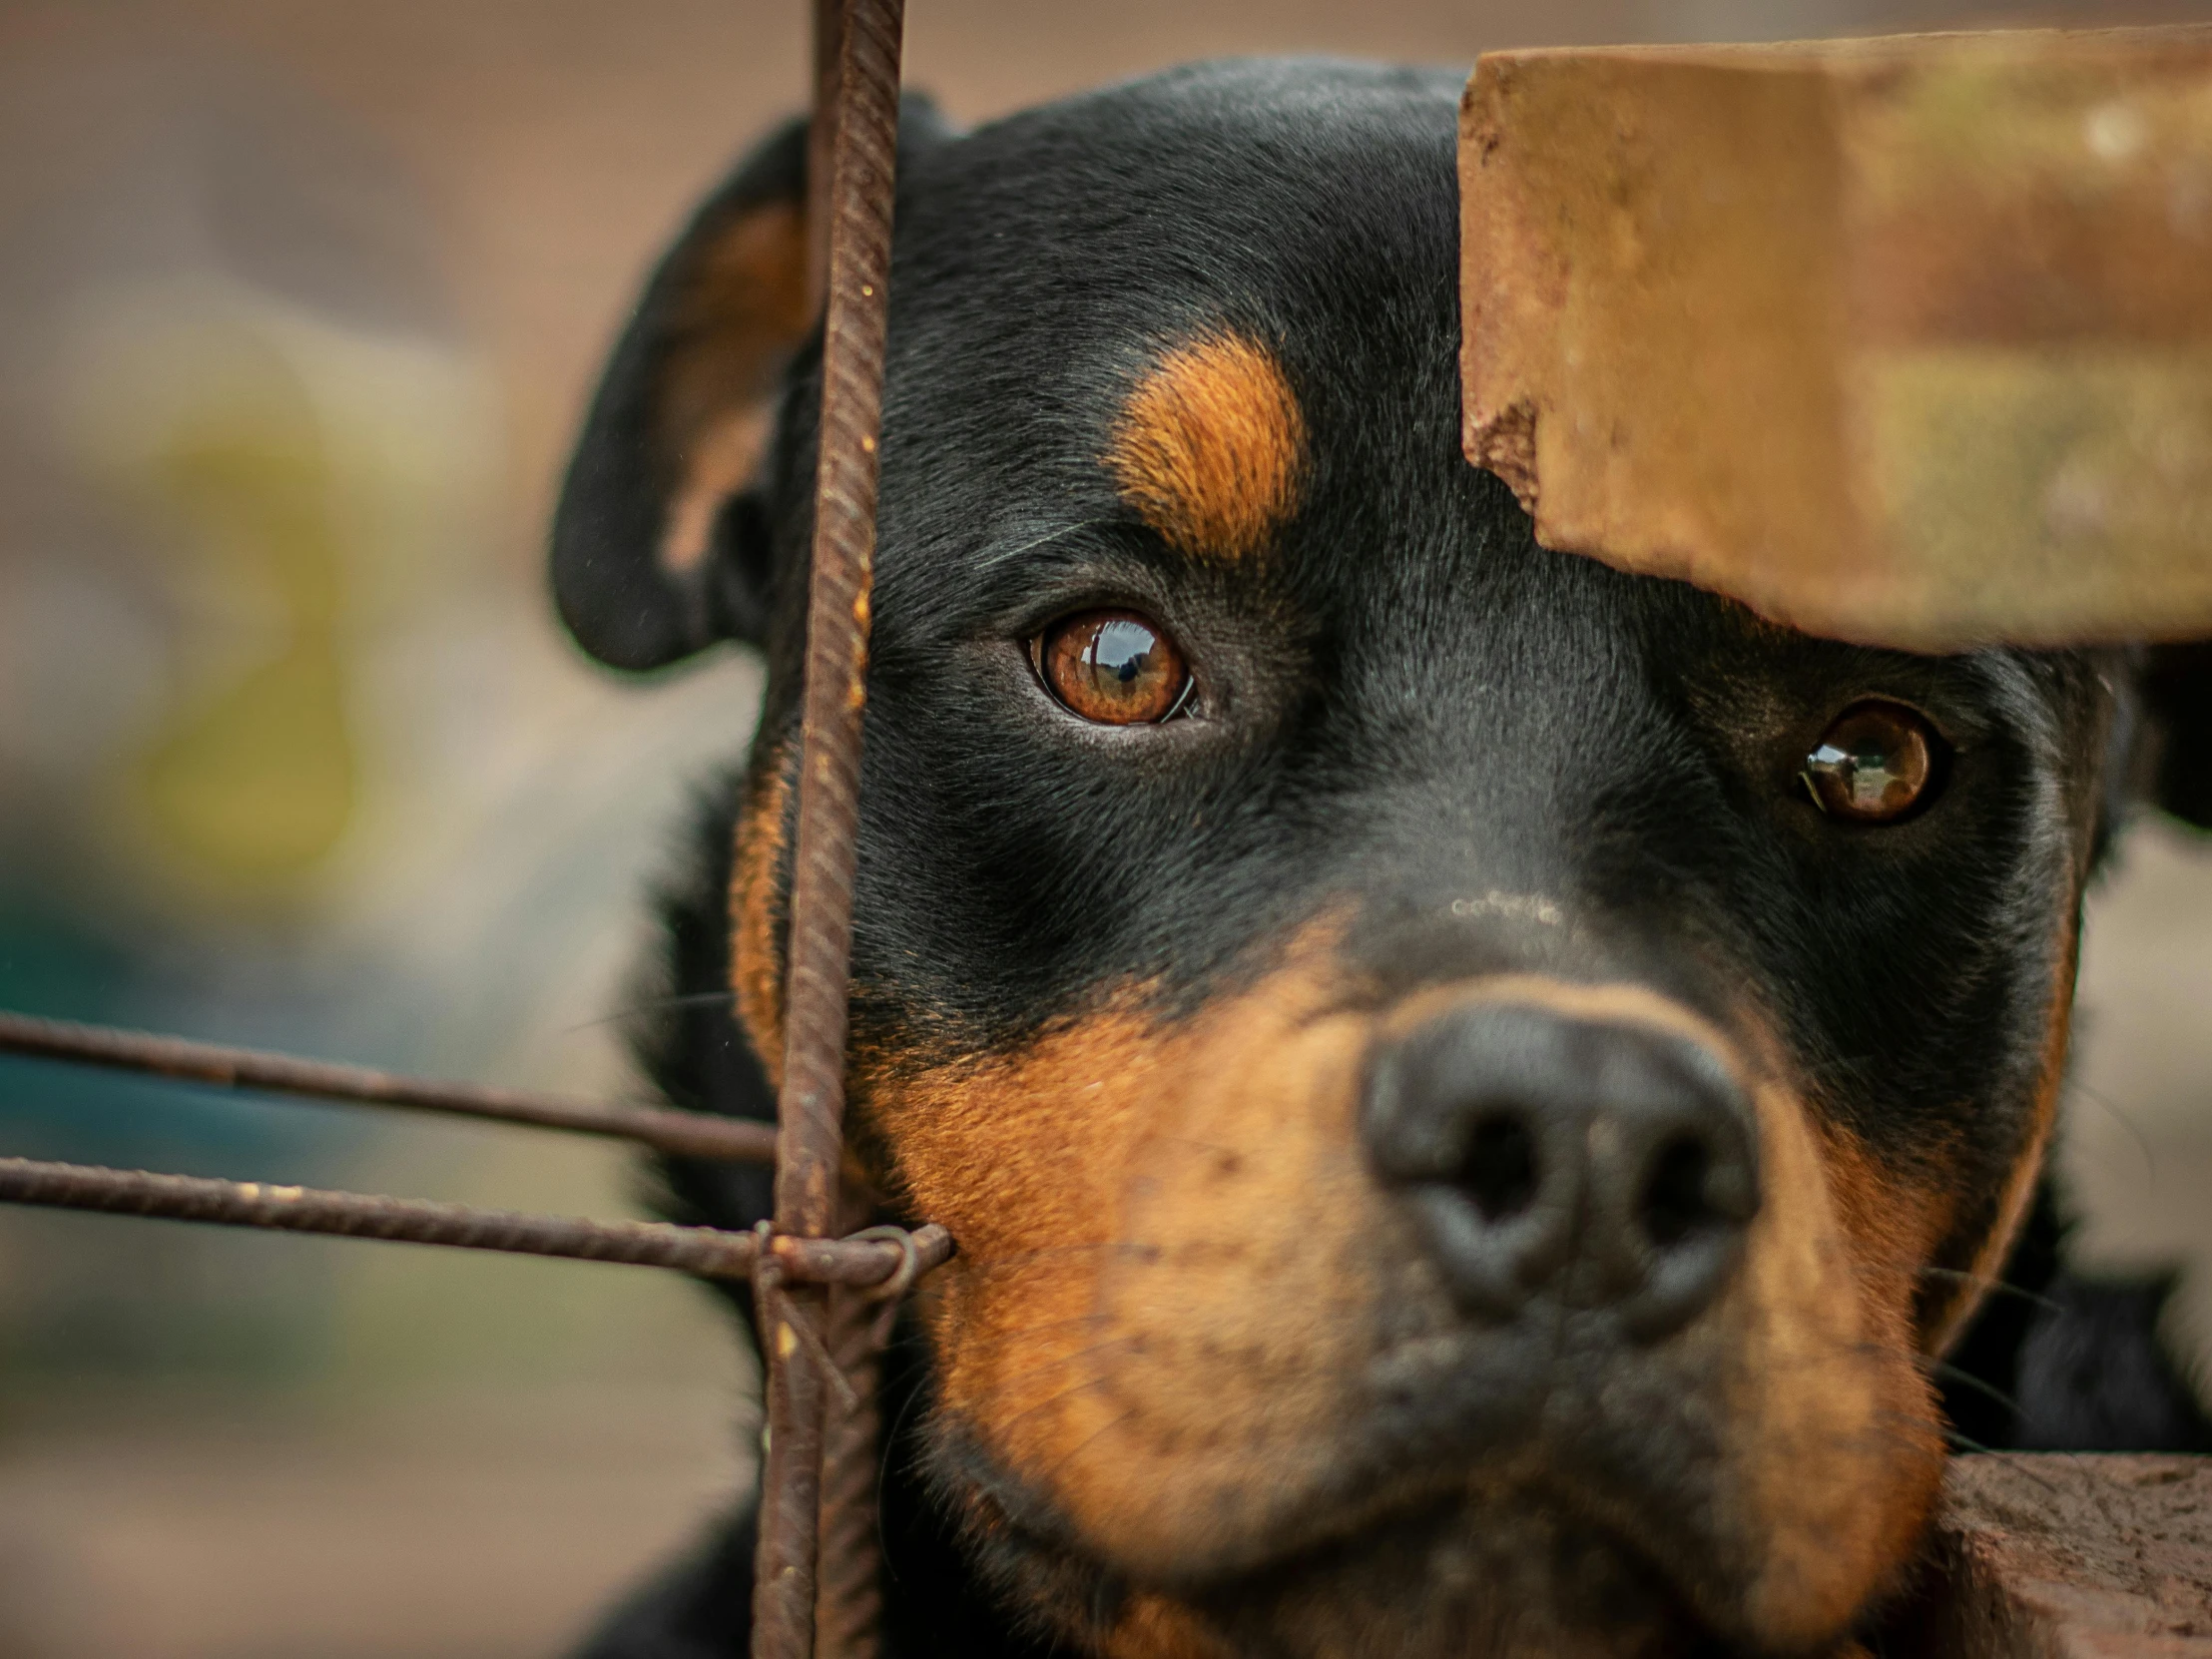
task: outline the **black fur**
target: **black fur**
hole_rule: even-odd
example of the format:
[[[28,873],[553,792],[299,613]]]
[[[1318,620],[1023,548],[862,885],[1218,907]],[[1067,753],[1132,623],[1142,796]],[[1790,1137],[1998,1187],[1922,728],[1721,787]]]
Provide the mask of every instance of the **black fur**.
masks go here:
[[[2212,719],[2198,662],[2164,653],[2139,706],[2133,654],[1993,651],[1941,660],[1846,647],[1768,628],[1711,596],[1542,551],[1507,491],[1457,452],[1453,77],[1281,63],[1200,67],[1051,107],[962,138],[911,124],[901,171],[854,961],[856,1040],[939,1054],[1010,1051],[1096,987],[1141,976],[1170,1014],[1244,984],[1323,897],[1358,896],[1350,953],[1385,992],[1536,956],[1546,945],[1422,921],[1475,870],[1483,887],[1571,893],[1592,919],[1576,965],[1636,976],[1719,1018],[1752,982],[1823,1107],[1897,1169],[1941,1168],[1962,1206],[1930,1280],[1931,1307],[1954,1290],[2016,1161],[2072,905],[2133,777],[2200,819]],[[771,658],[760,753],[789,738],[796,716],[818,346],[796,354],[764,475],[725,512],[708,623],[650,595],[654,498],[607,501],[638,402],[656,287],[611,369],[571,479],[555,556],[565,610],[583,643],[623,667],[663,661],[718,634],[761,639]],[[1304,505],[1260,569],[1194,568],[1139,524],[1097,461],[1132,375],[1161,345],[1226,326],[1277,350],[1313,435]],[[2099,1287],[2064,1275],[2059,1212],[2046,1192],[1943,1385],[1949,1418],[1978,1445],[2202,1445],[2204,1415],[2154,1343],[2160,1290]],[[889,1655],[1039,1656],[1056,1650],[1005,1608],[997,1578],[1057,1572],[1066,1595],[1110,1607],[1118,1585],[1018,1536],[981,1555],[955,1541],[942,1491],[958,1453],[920,1439],[930,1378],[917,1348],[896,1351],[884,1488]],[[655,1081],[680,1106],[768,1118],[767,1082],[726,1001],[734,783],[707,802],[699,869],[670,898],[668,1003],[640,1044]],[[1168,623],[1200,665],[1205,716],[1132,742],[1071,733],[1034,687],[1019,643],[1061,613],[1135,603]],[[1796,766],[1840,707],[1877,693],[1924,710],[1956,746],[1943,796],[1924,816],[1877,834],[1824,822],[1796,784]],[[605,1629],[590,1659],[679,1659],[744,1652],[751,1522],[742,1515]],[[666,1168],[672,1214],[745,1228],[768,1212],[766,1177],[676,1161]],[[788,132],[717,201],[797,186]]]
[[[2047,1176],[1997,1288],[1949,1356],[1943,1393],[1944,1412],[1965,1445],[2004,1449],[2104,1451],[2212,1451],[2212,1427],[2192,1386],[2164,1347],[2159,1328],[2163,1309],[2176,1284],[2170,1276],[2129,1279],[2076,1277],[2063,1268],[2066,1227],[2053,1180]]]
[[[2053,1182],[2047,1177],[1995,1289],[1951,1353],[1942,1380],[1943,1410],[1967,1449],[2212,1451],[2212,1421],[2165,1349],[2157,1326],[2173,1280],[2082,1280],[2061,1267],[2066,1226]],[[737,794],[732,783],[703,802],[699,859],[692,878],[671,887],[663,904],[674,974],[636,1033],[640,1058],[657,1087],[675,1104],[773,1122],[774,1096],[728,1003],[730,834]],[[884,1451],[885,1659],[1044,1659],[1068,1651],[1010,1626],[956,1547],[926,1492],[914,1429],[927,1376],[909,1332],[891,1349],[883,1413],[900,1431]],[[749,1637],[755,1532],[746,1508],[617,1611],[578,1659],[744,1659]],[[765,1173],[724,1164],[664,1159],[662,1210],[674,1219],[743,1228],[768,1217],[774,1205]],[[751,1332],[752,1302],[741,1294],[730,1297]]]

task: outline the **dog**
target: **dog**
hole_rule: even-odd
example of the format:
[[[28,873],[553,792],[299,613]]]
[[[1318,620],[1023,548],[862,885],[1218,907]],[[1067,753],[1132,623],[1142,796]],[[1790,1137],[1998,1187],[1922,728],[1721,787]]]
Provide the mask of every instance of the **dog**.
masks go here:
[[[2138,803],[2212,825],[2212,656],[2190,647],[1916,656],[1808,638],[1699,590],[1542,549],[1509,491],[1459,453],[1453,75],[1318,62],[1197,65],[957,133],[921,98],[903,105],[853,948],[849,1154],[892,1222],[946,1224],[959,1253],[918,1295],[889,1358],[882,1495],[886,1654],[991,1659],[1859,1653],[1913,1577],[1951,1445],[2207,1445],[2203,1414],[2153,1335],[2158,1293],[2069,1279],[2044,1165],[2059,1110],[2082,893]],[[704,807],[697,871],[671,889],[661,1003],[641,1051],[675,1104],[769,1119],[779,1062],[821,341],[807,298],[805,132],[773,134],[698,213],[652,276],[587,416],[554,524],[552,582],[566,626],[603,663],[647,672],[729,640],[766,653],[766,701],[748,766]],[[754,1532],[748,1505],[609,1620],[590,1659],[699,1659],[747,1651]],[[665,1167],[672,1215],[742,1229],[771,1212],[766,1173],[677,1161]]]

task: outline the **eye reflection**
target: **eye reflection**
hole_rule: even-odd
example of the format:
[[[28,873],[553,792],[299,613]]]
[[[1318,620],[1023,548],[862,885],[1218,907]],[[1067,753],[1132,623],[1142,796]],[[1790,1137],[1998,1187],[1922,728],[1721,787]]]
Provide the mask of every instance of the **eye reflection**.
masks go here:
[[[1817,806],[1829,817],[1862,824],[1886,824],[1900,820],[1933,799],[1943,754],[1942,741],[1920,714],[1902,705],[1880,701],[1863,703],[1845,712],[1826,732],[1807,759],[1802,777]]]
[[[1182,655],[1163,630],[1146,617],[1127,611],[1096,611],[1063,619],[1031,643],[1032,657],[1042,681],[1057,700],[1081,718],[1104,725],[1156,724],[1175,714],[1187,699],[1192,681]]]

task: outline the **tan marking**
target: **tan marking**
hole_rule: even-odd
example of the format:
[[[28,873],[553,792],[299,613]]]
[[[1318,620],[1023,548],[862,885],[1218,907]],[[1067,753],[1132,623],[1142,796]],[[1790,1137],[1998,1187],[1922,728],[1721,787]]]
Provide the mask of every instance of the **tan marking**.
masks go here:
[[[1912,1326],[1915,1265],[1933,1240],[1931,1225],[1907,1223],[1898,1237],[1899,1213],[1914,1206],[1884,1201],[1880,1179],[1854,1139],[1816,1123],[1793,1092],[1772,1084],[1756,1091],[1765,1201],[1747,1242],[1743,1291],[1731,1304],[1752,1317],[1706,1326],[1717,1364],[1734,1368],[1731,1455],[1743,1484],[1721,1492],[1740,1506],[1736,1525],[1768,1538],[1761,1571],[1744,1597],[1746,1623],[1776,1648],[1812,1647],[1832,1638],[1866,1598],[1911,1561],[1939,1489],[1944,1449],[1933,1391],[1918,1364]]]
[[[1106,1659],[1236,1659],[1232,1649],[1212,1633],[1196,1615],[1184,1607],[1156,1594],[1132,1594],[1103,1646]]]
[[[1378,1294],[1361,1250],[1307,1234],[1317,1213],[1395,1230],[1348,1147],[1355,1133],[1357,1067],[1369,1030],[1358,1015],[1311,1017],[1326,976],[1325,951],[1311,938],[1291,951],[1295,963],[1181,1028],[1163,1029],[1122,1000],[1055,1031],[1017,1058],[936,1066],[911,1077],[867,1077],[862,1087],[915,1211],[946,1224],[961,1243],[956,1265],[933,1276],[931,1319],[945,1407],[980,1432],[1009,1467],[1035,1472],[1110,1554],[1164,1568],[1208,1558],[1276,1519],[1327,1463],[1341,1384],[1357,1368]]]
[[[733,985],[739,1017],[772,1083],[780,1088],[783,1054],[782,954],[778,942],[778,926],[787,912],[784,871],[788,814],[793,789],[791,752],[779,748],[760,762],[748,784],[746,803],[740,818],[730,905],[733,924]]]
[[[1207,335],[1167,352],[1136,386],[1123,410],[1106,457],[1123,495],[1170,545],[1192,556],[1240,559],[1256,553],[1294,510],[1305,461],[1304,416],[1274,354],[1251,339],[1225,332]]]
[[[677,466],[680,479],[669,509],[659,556],[669,570],[689,570],[705,556],[720,504],[754,476],[771,430],[771,400],[789,356],[803,342],[813,322],[806,285],[807,241],[803,213],[793,204],[776,202],[749,211],[696,254],[668,313],[668,358],[658,390],[657,437]]]
[[[1403,1035],[1449,1008],[1474,1003],[1507,1003],[1536,1007],[1579,1020],[1642,1026],[1689,1039],[1726,1060],[1742,1082],[1742,1064],[1734,1043],[1710,1021],[1676,1001],[1639,984],[1620,982],[1591,984],[1535,974],[1505,974],[1433,987],[1394,1007],[1381,1027],[1386,1035]]]
[[[2031,1204],[2053,1134],[2065,1077],[2078,955],[2078,889],[2061,913],[2065,917],[2046,1017],[2046,1031],[2029,1125],[2006,1183],[1996,1200],[1991,1229],[1965,1268],[1946,1306],[1938,1304],[1923,1337],[1928,1352],[1941,1356],[1959,1338],[2000,1275]]]
[[[1828,1180],[1844,1232],[1857,1257],[1859,1273],[1872,1298],[1888,1310],[1910,1310],[1920,1294],[1918,1267],[1929,1261],[1955,1224],[1956,1198],[1941,1182],[1906,1173],[1881,1160],[1860,1136],[1832,1123],[1823,1123],[1820,1132]],[[1945,1163],[1944,1148],[1937,1146],[1923,1153],[1931,1167]]]
[[[720,416],[699,435],[689,453],[684,485],[670,505],[659,558],[665,569],[681,573],[695,568],[706,558],[711,546],[715,521],[726,501],[753,480],[773,426],[771,411],[765,404],[745,407]]]
[[[860,1066],[855,1095],[891,1150],[905,1201],[951,1229],[962,1248],[923,1299],[945,1410],[1066,1516],[1088,1548],[1138,1579],[1242,1569],[1268,1553],[1350,1533],[1394,1506],[1455,1491],[1474,1471],[1409,1470],[1388,1485],[1345,1483],[1341,1453],[1383,1356],[1413,1356],[1462,1326],[1400,1207],[1369,1177],[1359,1139],[1359,1084],[1368,1043],[1468,1000],[1509,1000],[1675,1032],[1712,1047],[1744,1076],[1758,1116],[1764,1194],[1736,1281],[1687,1331],[1643,1355],[1640,1394],[1681,1404],[1685,1433],[1722,1425],[1687,1527],[1622,1507],[1618,1492],[1562,1474],[1531,1447],[1482,1469],[1504,1495],[1546,1481],[1553,1501],[1619,1526],[1669,1569],[1713,1626],[1777,1651],[1820,1647],[1910,1559],[1941,1474],[1941,1438],[1911,1331],[1912,1283],[1895,1225],[1854,1147],[1823,1132],[1768,1053],[1729,1044],[1709,1020],[1645,988],[1517,976],[1430,989],[1380,1016],[1344,1009],[1331,928],[1312,927],[1260,983],[1177,1024],[1148,1016],[1135,989],[1050,1032],[1020,1055],[906,1067],[878,1054]],[[1194,1628],[1152,1609],[1118,1636],[1127,1659],[1185,1659]]]

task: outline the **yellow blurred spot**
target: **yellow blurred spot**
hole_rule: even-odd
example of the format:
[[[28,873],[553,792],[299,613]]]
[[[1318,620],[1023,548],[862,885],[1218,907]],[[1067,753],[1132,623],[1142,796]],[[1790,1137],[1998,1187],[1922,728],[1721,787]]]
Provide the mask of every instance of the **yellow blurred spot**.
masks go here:
[[[315,410],[284,356],[242,331],[225,340],[221,374],[209,377],[204,395],[183,407],[148,462],[147,497],[196,553],[200,590],[211,609],[268,617],[267,653],[187,696],[145,755],[141,777],[145,801],[162,838],[215,874],[262,884],[303,873],[330,851],[350,822],[356,795],[356,758],[347,725],[336,626],[343,604],[339,506]]]

